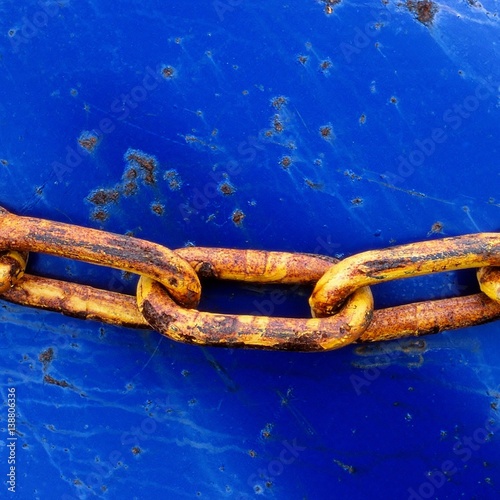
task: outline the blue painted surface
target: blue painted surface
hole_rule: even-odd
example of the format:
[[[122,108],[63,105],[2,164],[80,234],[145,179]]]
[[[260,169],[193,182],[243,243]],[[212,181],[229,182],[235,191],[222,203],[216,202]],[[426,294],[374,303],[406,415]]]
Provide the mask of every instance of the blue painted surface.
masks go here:
[[[174,248],[188,244],[301,251],[341,256],[394,244],[481,231],[499,231],[498,117],[498,2],[440,2],[434,21],[426,26],[404,4],[343,1],[327,16],[324,2],[301,3],[230,1],[202,2],[125,2],[6,2],[1,6],[0,165],[0,205],[14,212],[135,235]],[[9,386],[17,389],[16,490],[20,498],[236,498],[498,498],[499,491],[498,411],[499,385],[497,324],[428,337],[312,355],[208,349],[177,344],[154,333],[120,329],[2,303],[0,328],[3,357],[0,385],[5,403]],[[473,273],[463,272],[391,283],[374,288],[377,306],[471,293],[477,288]],[[32,254],[29,271],[133,293],[136,281],[118,272]],[[248,312],[269,307],[272,289],[213,285],[204,297],[204,308]],[[275,314],[306,315],[306,291],[272,307]],[[0,474],[7,474],[6,406],[0,416],[2,424]],[[154,184],[130,157],[138,153],[155,163]],[[99,141],[91,154],[77,142],[94,134]],[[92,194],[103,189],[114,199],[100,206]],[[239,226],[231,220],[235,209],[246,215]],[[125,174],[135,168],[138,175],[135,189]],[[225,196],[220,189],[225,182],[234,193]],[[51,349],[53,360],[42,361]]]

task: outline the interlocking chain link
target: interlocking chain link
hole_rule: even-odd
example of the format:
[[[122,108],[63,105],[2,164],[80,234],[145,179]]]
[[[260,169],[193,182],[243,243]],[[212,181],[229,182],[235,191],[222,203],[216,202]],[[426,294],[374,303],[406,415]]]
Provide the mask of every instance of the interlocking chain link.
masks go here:
[[[314,315],[320,317],[329,315],[352,293],[360,287],[397,279],[405,278],[440,272],[487,266],[500,266],[500,235],[492,233],[481,233],[397,246],[382,250],[367,251],[347,258],[330,268],[317,283],[310,299],[310,304]],[[489,288],[483,291],[495,300],[497,295],[490,296]]]
[[[317,351],[336,349],[357,340],[370,323],[373,311],[373,297],[368,287],[360,288],[347,299],[338,313],[326,318],[301,319],[242,315],[216,314],[191,310],[178,306],[161,286],[149,278],[143,276],[139,281],[137,292],[139,309],[154,329],[178,341],[206,345],[233,347],[248,347],[286,350]],[[207,270],[209,276],[225,279],[263,283],[314,283],[336,260],[313,255],[216,248],[198,248],[184,248],[178,251],[194,268]]]
[[[136,328],[152,328],[174,340],[201,345],[304,351],[324,351],[338,348],[354,342],[370,342],[422,335],[484,323],[500,317],[500,266],[500,251],[500,234],[486,233],[447,238],[365,252],[340,261],[320,255],[217,248],[189,247],[172,251],[162,246],[139,239],[51,221],[14,215],[0,207],[0,283],[0,297],[12,302],[61,312],[68,315]],[[196,310],[201,294],[200,278],[231,280],[272,284],[316,284],[310,299],[313,318],[306,319],[210,313]],[[374,311],[372,294],[367,286],[385,281],[432,273],[477,267],[481,294],[408,304]],[[29,251],[52,254],[128,271],[140,275],[136,297],[73,283],[24,274]]]
[[[12,214],[0,207],[0,250],[11,250],[40,252],[115,268],[151,277],[165,286],[176,300],[185,307],[195,307],[201,298],[201,285],[197,275],[189,264],[172,251],[162,246],[135,238],[67,224],[29,217],[21,217]]]

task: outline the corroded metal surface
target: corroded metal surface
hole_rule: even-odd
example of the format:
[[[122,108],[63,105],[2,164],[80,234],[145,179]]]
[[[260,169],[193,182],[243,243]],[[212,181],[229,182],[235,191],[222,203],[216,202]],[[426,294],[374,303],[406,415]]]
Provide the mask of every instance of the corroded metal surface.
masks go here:
[[[147,328],[148,324],[140,314],[134,297],[123,294],[74,283],[25,274],[15,286],[3,292],[1,297],[8,301],[28,306],[51,310],[82,319],[97,320],[105,323],[137,328]]]
[[[495,300],[500,300],[500,267],[485,267],[481,268],[477,271],[477,275],[481,290],[490,297]]]
[[[201,292],[201,287],[198,277],[189,264],[165,247],[143,240],[93,229],[35,218],[14,215],[0,207],[0,248],[45,253],[146,275],[160,282],[169,290],[173,297],[186,307],[193,307],[198,304]]]
[[[187,260],[201,277],[243,281],[258,283],[274,283],[313,284],[327,271],[329,267],[338,262],[338,259],[319,255],[283,252],[274,252],[258,250],[246,250],[223,248],[189,247],[175,250],[178,255]]]
[[[500,235],[495,233],[481,233],[403,245],[380,250],[368,251],[347,258],[332,267],[317,283],[310,300],[311,308],[316,316],[326,316],[332,313],[338,305],[359,287],[388,281],[433,273],[500,264]]]
[[[350,297],[339,313],[327,318],[300,319],[243,315],[217,314],[180,308],[157,283],[148,278],[141,277],[138,287],[138,302],[140,311],[154,329],[177,341],[205,345],[235,348],[240,347],[279,350],[312,351],[325,351],[339,348],[354,342],[370,323],[373,309],[373,299],[368,288],[362,288]]]
[[[468,296],[422,302],[382,309],[375,311],[370,325],[360,338],[360,342],[385,341],[407,337],[438,333],[443,331],[464,328],[489,322],[500,317],[500,303],[493,300],[481,293]]]
[[[90,319],[135,328],[149,328],[150,326],[138,309],[136,299],[132,296],[106,291],[83,285],[29,275],[25,274],[17,285],[4,292],[1,298],[16,303],[51,310],[83,319]],[[442,331],[468,327],[488,322],[500,317],[500,303],[490,299],[483,294],[409,304],[374,311],[371,323],[359,338],[358,342],[388,341],[407,337],[438,333]],[[196,316],[202,320],[214,320],[208,312],[205,317]],[[178,310],[169,302],[169,306],[174,312]],[[193,317],[183,320],[193,322]],[[181,335],[177,334],[176,340],[181,340]]]
[[[0,253],[0,293],[10,288],[23,276],[26,266],[28,258],[28,252],[19,252],[15,250],[7,250]]]
[[[1,199],[8,211],[132,235],[176,249],[191,244],[207,247],[253,248],[320,253],[342,258],[366,250],[455,235],[499,230],[498,120],[499,46],[499,3],[493,0],[450,2],[371,0],[363,3],[332,0],[297,2],[222,0],[211,2],[119,2],[42,2],[2,2],[2,143],[0,147]],[[499,430],[498,323],[444,334],[399,341],[366,343],[329,353],[313,355],[193,347],[174,342],[161,335],[77,319],[1,301],[2,386],[18,392],[17,493],[18,498],[127,498],[146,488],[149,497],[249,498],[492,498],[499,495],[494,465],[500,463]],[[374,286],[375,303],[379,308],[477,292],[474,272],[460,271]],[[27,272],[132,294],[137,275],[33,253]],[[202,288],[208,302],[224,312],[266,303],[279,315],[293,315],[297,306],[309,317],[304,294],[283,293],[280,305],[274,303],[275,287],[225,284]],[[1,474],[10,470],[5,458]]]

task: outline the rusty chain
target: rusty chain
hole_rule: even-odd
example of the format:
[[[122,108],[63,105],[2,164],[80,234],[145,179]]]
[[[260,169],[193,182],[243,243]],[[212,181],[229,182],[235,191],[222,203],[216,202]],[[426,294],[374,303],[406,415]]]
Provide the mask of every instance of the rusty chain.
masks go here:
[[[188,247],[172,251],[162,246],[137,238],[35,218],[17,216],[0,207],[0,297],[15,303],[62,312],[67,315],[135,328],[152,328],[174,340],[201,345],[304,351],[323,351],[335,349],[356,342],[370,342],[422,335],[484,323],[500,317],[500,266],[500,240],[500,234],[484,233],[435,240],[364,252],[341,260],[310,254],[217,248]],[[201,294],[200,278],[230,280],[272,284],[304,284],[315,285],[309,301],[313,317],[306,319],[212,313],[196,310]],[[473,295],[414,303],[375,310],[369,285],[413,276],[476,267],[481,293]],[[135,273],[140,276],[135,297],[79,284],[24,274],[29,251],[65,257]]]

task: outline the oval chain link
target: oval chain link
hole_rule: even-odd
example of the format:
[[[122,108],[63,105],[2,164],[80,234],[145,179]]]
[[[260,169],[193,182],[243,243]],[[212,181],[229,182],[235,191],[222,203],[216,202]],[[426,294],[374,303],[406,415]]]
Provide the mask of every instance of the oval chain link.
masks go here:
[[[202,345],[280,350],[321,351],[336,349],[356,341],[370,323],[373,311],[373,300],[370,290],[366,287],[358,290],[349,298],[338,313],[328,318],[312,318],[306,319],[211,313],[194,310],[188,310],[177,305],[160,285],[147,277],[141,277],[137,289],[138,307],[153,329],[177,341]],[[275,252],[198,247],[177,250],[202,275],[219,278],[258,283],[313,283],[335,260],[312,255]]]
[[[147,276],[162,283],[179,303],[186,307],[197,307],[201,294],[201,285],[197,275],[189,264],[175,253],[165,247],[140,239],[72,225],[35,218],[17,216],[0,207],[0,250],[31,251],[45,253],[118,269]]]
[[[348,296],[361,287],[398,279],[446,271],[450,271],[478,267],[500,265],[500,235],[493,233],[482,233],[396,246],[381,250],[368,251],[347,258],[332,266],[317,283],[310,298],[310,304],[314,316],[323,317],[332,314]],[[496,299],[495,295],[489,298]]]

